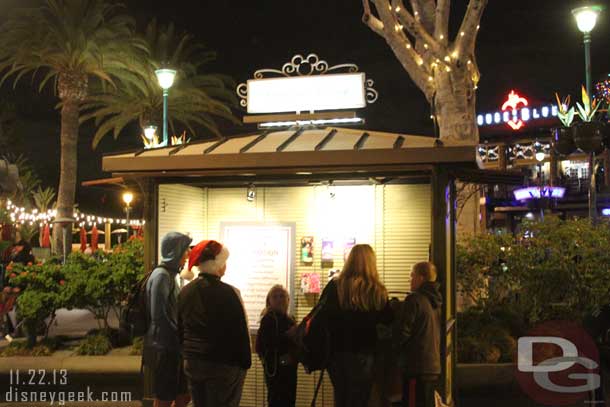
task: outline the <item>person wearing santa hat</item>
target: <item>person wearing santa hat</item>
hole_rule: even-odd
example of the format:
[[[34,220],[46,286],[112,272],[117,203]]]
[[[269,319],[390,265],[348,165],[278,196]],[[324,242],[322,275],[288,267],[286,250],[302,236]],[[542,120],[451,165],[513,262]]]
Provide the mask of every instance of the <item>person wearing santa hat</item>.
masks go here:
[[[239,407],[246,371],[251,367],[251,347],[246,315],[239,291],[235,287],[220,281],[226,270],[226,262],[229,256],[228,249],[215,240],[207,240],[199,243],[191,250],[188,266],[189,270],[196,265],[199,270],[199,276],[181,290],[178,301],[178,329],[183,350],[185,372],[188,380],[194,407]]]

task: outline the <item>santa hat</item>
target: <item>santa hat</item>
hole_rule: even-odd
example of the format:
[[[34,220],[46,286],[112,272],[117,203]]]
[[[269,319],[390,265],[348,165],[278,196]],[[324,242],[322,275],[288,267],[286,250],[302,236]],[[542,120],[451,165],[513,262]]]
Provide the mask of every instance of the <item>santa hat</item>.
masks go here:
[[[214,240],[204,240],[193,247],[189,256],[188,270],[191,270],[193,266],[198,266],[200,272],[215,274],[216,272],[224,267],[229,256],[229,253],[228,249],[218,242]]]

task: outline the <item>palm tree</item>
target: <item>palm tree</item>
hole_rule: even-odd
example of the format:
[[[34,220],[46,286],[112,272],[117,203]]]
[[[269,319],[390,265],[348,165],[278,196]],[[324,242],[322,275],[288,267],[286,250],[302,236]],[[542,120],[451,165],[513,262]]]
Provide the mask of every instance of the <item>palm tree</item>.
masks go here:
[[[61,159],[57,206],[57,218],[72,218],[77,172],[77,144],[79,129],[79,108],[88,95],[90,83],[100,82],[114,87],[118,81],[129,82],[135,78],[141,63],[139,56],[147,51],[142,41],[133,35],[135,24],[131,18],[122,13],[123,7],[106,0],[46,0],[40,6],[33,8],[21,8],[11,13],[5,23],[0,26],[0,70],[3,74],[2,82],[12,76],[15,85],[25,75],[32,75],[33,80],[38,80],[39,91],[51,82],[60,101],[58,106],[61,110]],[[59,230],[55,227],[54,234],[58,249],[62,248]]]
[[[233,80],[225,75],[201,73],[204,65],[215,59],[215,53],[208,50],[202,45],[193,41],[193,37],[186,33],[177,34],[173,23],[160,28],[155,19],[148,24],[144,37],[150,51],[151,61],[150,68],[137,81],[109,92],[102,91],[91,95],[82,106],[82,121],[94,119],[98,128],[93,140],[94,149],[105,135],[112,132],[115,140],[129,123],[137,122],[141,128],[153,124],[160,128],[162,119],[162,94],[154,70],[166,66],[178,71],[176,82],[169,93],[168,110],[168,119],[170,128],[176,135],[186,128],[192,135],[197,135],[199,130],[210,132],[218,137],[222,136],[215,120],[219,118],[235,123],[239,123],[230,109],[237,106]],[[179,123],[180,131],[176,128]]]

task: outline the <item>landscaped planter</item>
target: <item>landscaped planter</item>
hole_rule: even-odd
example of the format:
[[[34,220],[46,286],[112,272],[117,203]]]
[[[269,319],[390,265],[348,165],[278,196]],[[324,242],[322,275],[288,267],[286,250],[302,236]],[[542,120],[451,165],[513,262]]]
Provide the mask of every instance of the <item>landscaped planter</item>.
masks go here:
[[[592,152],[599,153],[603,152],[604,131],[606,126],[601,122],[580,122],[572,127],[572,132],[575,143],[577,147],[587,154]]]
[[[556,152],[561,155],[569,155],[576,150],[576,145],[574,141],[571,128],[562,127],[552,129],[552,145],[555,151]]]

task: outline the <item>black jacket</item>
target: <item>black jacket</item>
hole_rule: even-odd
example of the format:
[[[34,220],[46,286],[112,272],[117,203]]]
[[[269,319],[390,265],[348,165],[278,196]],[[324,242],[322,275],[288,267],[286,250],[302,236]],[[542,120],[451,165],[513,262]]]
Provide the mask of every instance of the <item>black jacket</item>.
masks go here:
[[[399,362],[405,374],[410,377],[425,375],[437,375],[441,374],[440,345],[441,312],[442,296],[437,282],[426,282],[416,291],[408,295],[403,305],[395,327],[399,350]]]
[[[327,284],[321,296],[326,297],[325,310],[331,334],[332,352],[368,353],[370,354],[375,352],[378,338],[377,329],[377,324],[385,324],[390,325],[394,316],[388,300],[383,310],[369,311],[348,310],[340,308],[336,283],[334,279]]]
[[[178,330],[183,349],[184,359],[196,359],[236,366],[246,369],[251,367],[251,356],[250,339],[244,309],[237,290],[233,287],[221,281],[219,277],[208,274],[200,273],[199,277],[184,287],[180,293],[178,301]]]

